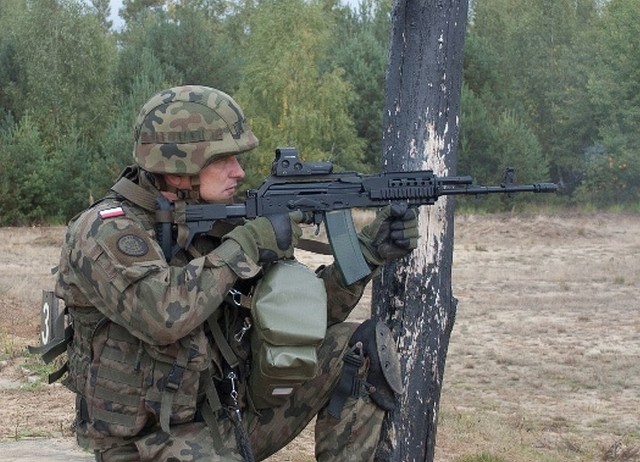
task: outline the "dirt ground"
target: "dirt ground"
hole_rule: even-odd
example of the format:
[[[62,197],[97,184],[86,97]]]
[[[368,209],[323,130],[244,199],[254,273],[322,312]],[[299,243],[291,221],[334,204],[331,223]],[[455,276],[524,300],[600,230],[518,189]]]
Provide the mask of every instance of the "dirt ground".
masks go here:
[[[476,461],[613,461],[640,462],[640,279],[640,215],[569,215],[547,216],[457,216],[455,226],[453,281],[454,294],[459,300],[458,312],[449,350],[439,420],[436,458],[438,462],[463,461],[465,456],[476,455]],[[73,396],[60,385],[44,386],[42,364],[24,352],[26,345],[39,343],[41,289],[52,287],[50,268],[56,265],[64,229],[60,228],[0,228],[0,410],[0,461],[8,457],[9,444],[34,438],[48,438],[52,445],[70,445]],[[313,460],[313,433],[310,427],[287,448],[271,458],[269,462],[301,462]],[[327,259],[302,252],[297,256],[311,266]],[[368,295],[354,315],[358,319],[367,315]],[[487,454],[500,459],[480,458]],[[24,456],[17,460],[35,460]]]

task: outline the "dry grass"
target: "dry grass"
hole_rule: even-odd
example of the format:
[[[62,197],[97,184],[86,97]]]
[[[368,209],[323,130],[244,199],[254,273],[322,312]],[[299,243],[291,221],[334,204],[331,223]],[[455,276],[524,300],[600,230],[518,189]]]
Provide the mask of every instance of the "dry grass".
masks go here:
[[[637,232],[640,219],[634,216],[579,216],[488,219],[481,217],[462,217],[458,219],[454,265],[454,292],[460,300],[458,317],[452,336],[441,406],[438,461],[451,461],[462,455],[488,451],[509,461],[569,461],[640,460],[640,319],[638,311],[640,288],[640,236]]]
[[[457,320],[452,335],[441,402],[436,462],[524,462],[539,461],[640,462],[640,258],[640,217],[624,215],[550,216],[461,216],[456,218],[453,287],[459,302]],[[37,343],[41,288],[51,287],[50,267],[56,265],[63,228],[0,229],[0,356],[2,367],[0,381],[26,382],[30,374],[22,349],[29,343]],[[26,390],[6,389],[0,394],[0,439],[21,435],[68,435],[68,424],[71,420],[72,398],[62,387],[30,387]],[[309,428],[289,448],[270,458],[270,462],[302,462],[312,460],[313,433]],[[299,257],[312,266],[327,259],[300,252]],[[366,317],[368,296],[354,317]]]

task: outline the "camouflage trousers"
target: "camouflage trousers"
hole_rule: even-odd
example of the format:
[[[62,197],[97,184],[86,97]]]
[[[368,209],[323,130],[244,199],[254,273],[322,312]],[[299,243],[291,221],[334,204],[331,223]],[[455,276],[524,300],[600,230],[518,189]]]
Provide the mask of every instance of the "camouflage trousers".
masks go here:
[[[328,414],[326,408],[342,370],[343,356],[348,346],[348,341],[358,324],[342,323],[330,327],[319,352],[319,375],[296,391],[285,405],[276,408],[261,410],[259,414],[245,410],[243,414],[243,422],[250,439],[252,449],[256,460],[264,460],[288,444],[317,416],[315,427],[315,450],[316,460],[322,462],[372,462],[379,437],[385,412],[364,395],[359,398],[348,397],[338,420]],[[160,431],[144,436],[132,443],[97,453],[96,460],[103,462],[199,462],[228,462],[244,460],[239,452],[233,424],[227,417],[219,420],[217,429],[223,441],[224,449],[216,451],[210,429],[201,421],[172,427],[170,434]],[[358,372],[364,376],[366,372],[366,365]]]

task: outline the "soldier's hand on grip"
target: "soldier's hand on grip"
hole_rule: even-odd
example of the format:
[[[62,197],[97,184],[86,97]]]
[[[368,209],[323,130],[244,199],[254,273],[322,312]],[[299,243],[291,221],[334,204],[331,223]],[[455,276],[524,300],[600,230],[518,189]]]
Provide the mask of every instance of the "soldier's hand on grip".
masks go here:
[[[302,233],[299,224],[303,218],[302,212],[294,212],[287,214],[272,215],[265,217],[259,217],[235,228],[224,236],[222,240],[231,239],[237,242],[245,253],[257,263],[266,263],[282,259],[288,259],[293,257],[295,247]]]
[[[381,209],[374,220],[368,225],[364,227],[358,235],[362,252],[369,265],[380,266],[393,260],[407,255],[416,248],[419,235],[417,225],[417,214],[415,209],[410,207],[405,203],[394,203]]]

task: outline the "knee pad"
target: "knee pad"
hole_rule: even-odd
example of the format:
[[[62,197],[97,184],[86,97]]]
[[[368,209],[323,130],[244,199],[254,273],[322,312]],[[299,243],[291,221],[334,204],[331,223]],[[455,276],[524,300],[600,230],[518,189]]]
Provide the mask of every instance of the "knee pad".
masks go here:
[[[375,322],[369,318],[358,327],[350,339],[349,345],[353,347],[359,342],[362,346],[364,356],[369,358],[370,364],[366,381],[369,387],[369,393],[373,401],[384,410],[389,411],[397,405],[397,396],[403,393],[402,375],[398,352],[390,329],[381,321]]]
[[[349,340],[349,348],[343,358],[344,362],[342,374],[329,403],[329,413],[338,419],[345,400],[348,396],[359,397],[364,387],[375,404],[386,411],[394,409],[397,403],[397,396],[403,393],[403,388],[400,364],[394,341],[390,329],[383,323],[369,319],[363,322],[354,332]],[[365,357],[369,359],[369,367],[364,384],[357,376],[358,369],[363,365]]]

